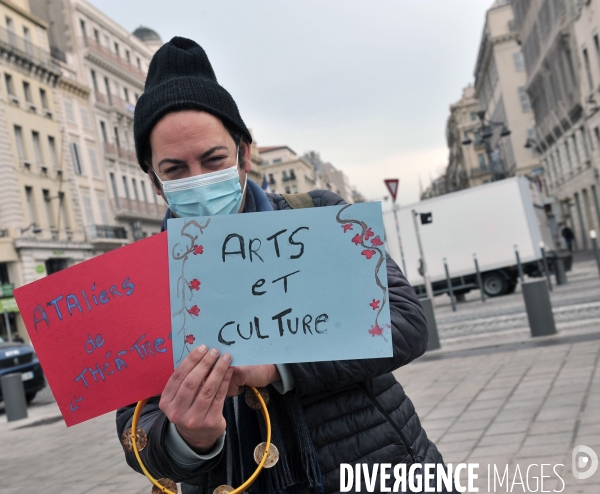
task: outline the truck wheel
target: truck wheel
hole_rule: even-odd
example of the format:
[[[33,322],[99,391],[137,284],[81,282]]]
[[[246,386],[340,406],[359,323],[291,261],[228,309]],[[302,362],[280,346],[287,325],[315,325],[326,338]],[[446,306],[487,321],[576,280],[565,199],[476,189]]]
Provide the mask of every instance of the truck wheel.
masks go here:
[[[509,289],[509,285],[507,280],[500,273],[494,272],[484,274],[483,279],[483,287],[484,291],[487,296],[492,297],[503,295],[507,293]]]

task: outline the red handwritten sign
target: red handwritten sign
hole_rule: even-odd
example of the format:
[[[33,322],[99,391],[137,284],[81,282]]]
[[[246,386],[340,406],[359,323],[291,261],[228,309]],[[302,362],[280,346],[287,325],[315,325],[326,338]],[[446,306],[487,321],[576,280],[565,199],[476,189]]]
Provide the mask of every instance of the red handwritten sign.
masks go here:
[[[145,398],[161,393],[174,368],[170,335],[171,322],[170,315],[167,239],[166,232],[110,252],[16,289],[14,294],[32,342],[67,426],[73,425]]]

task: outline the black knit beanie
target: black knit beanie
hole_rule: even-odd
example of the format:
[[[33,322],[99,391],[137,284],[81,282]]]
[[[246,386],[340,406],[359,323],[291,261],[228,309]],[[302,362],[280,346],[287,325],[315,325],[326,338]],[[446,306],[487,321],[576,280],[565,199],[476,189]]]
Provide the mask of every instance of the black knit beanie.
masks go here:
[[[143,161],[144,150],[149,146],[150,133],[158,121],[167,113],[190,109],[205,111],[219,118],[225,125],[240,132],[248,142],[252,142],[251,136],[239,113],[236,103],[228,92],[218,83],[212,67],[204,50],[194,41],[180,37],[174,37],[156,52],[150,63],[144,92],[137,101],[134,116],[134,138],[138,162],[144,171],[148,172],[148,167]]]

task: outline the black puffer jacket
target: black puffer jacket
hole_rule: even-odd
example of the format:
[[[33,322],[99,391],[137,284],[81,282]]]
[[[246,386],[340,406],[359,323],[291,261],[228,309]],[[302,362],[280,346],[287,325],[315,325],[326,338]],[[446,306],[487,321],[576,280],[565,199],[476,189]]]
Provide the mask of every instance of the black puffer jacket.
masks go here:
[[[340,463],[388,463],[394,464],[431,463],[442,464],[442,457],[423,429],[412,403],[391,372],[422,355],[427,348],[427,330],[425,316],[415,293],[395,263],[388,255],[387,270],[392,328],[393,358],[288,364],[294,379],[294,392],[300,397],[319,461],[326,493],[340,492]],[[149,443],[141,455],[145,464],[156,477],[168,477],[182,483],[184,493],[212,493],[213,489],[225,481],[219,467],[220,456],[206,462],[197,471],[189,472],[177,466],[164,449],[164,435],[168,420],[158,408],[158,398],[154,398],[145,408],[139,425],[147,432]],[[312,191],[311,196],[315,207],[345,204],[340,197],[328,191]],[[117,411],[117,427],[119,435],[130,425],[133,410],[131,406]],[[289,205],[280,194],[267,194],[275,210],[291,209]],[[127,461],[135,470],[140,471],[133,454],[126,453]]]

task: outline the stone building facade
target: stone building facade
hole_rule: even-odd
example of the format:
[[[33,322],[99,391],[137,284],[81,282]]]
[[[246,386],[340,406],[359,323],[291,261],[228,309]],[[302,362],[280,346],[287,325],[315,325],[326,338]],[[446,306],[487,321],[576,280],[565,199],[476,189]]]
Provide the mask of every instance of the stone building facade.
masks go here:
[[[578,248],[589,248],[588,229],[598,226],[598,211],[592,207],[592,201],[597,204],[598,172],[598,153],[592,153],[592,142],[589,126],[592,110],[587,100],[594,91],[585,85],[590,82],[586,69],[588,65],[592,71],[591,58],[594,47],[594,30],[600,26],[589,24],[594,15],[583,14],[585,8],[582,2],[567,0],[540,1],[514,0],[513,7],[527,73],[526,89],[530,99],[536,122],[535,142],[540,153],[545,171],[544,180],[549,194],[558,198],[558,209],[552,213],[561,228],[563,222],[572,228],[575,233]],[[578,36],[585,34],[583,42],[578,41]]]

